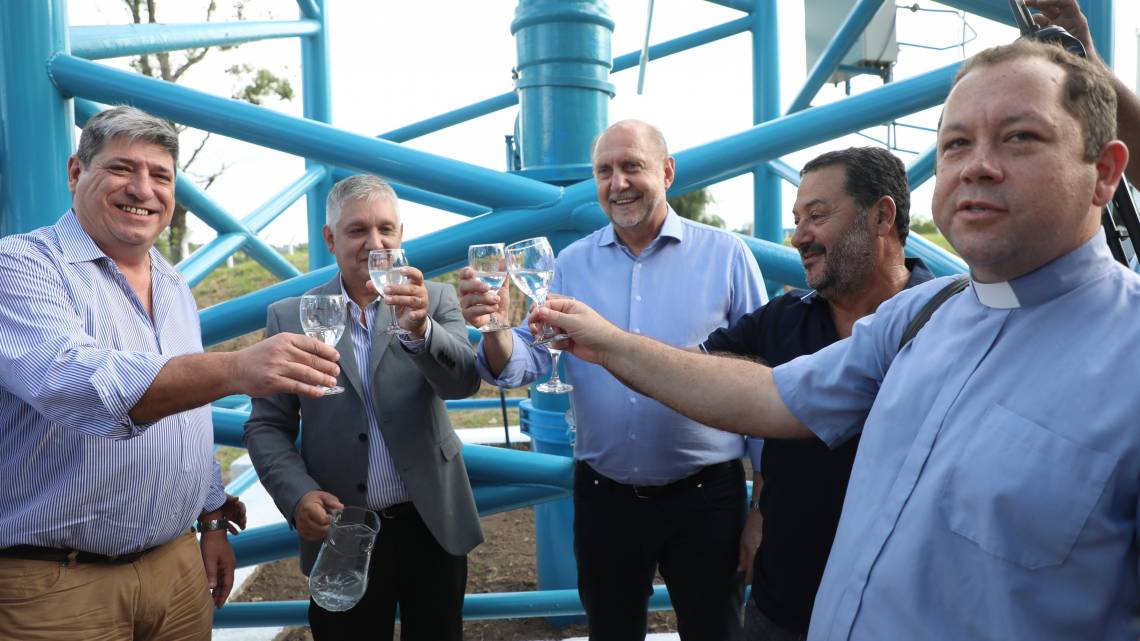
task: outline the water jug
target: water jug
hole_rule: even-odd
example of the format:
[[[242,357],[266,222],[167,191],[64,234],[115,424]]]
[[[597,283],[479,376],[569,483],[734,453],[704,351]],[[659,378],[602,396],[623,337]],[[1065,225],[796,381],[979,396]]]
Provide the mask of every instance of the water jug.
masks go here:
[[[356,605],[366,592],[370,558],[380,527],[380,519],[376,513],[361,507],[348,506],[332,512],[333,520],[328,533],[322,545],[309,577],[310,594],[318,606],[330,611],[345,611]]]

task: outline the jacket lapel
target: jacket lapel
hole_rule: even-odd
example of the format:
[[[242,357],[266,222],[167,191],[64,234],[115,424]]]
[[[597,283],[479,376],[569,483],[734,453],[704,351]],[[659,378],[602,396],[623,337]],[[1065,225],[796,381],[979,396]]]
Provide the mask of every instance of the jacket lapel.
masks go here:
[[[387,350],[395,338],[386,333],[386,328],[391,317],[389,307],[381,301],[376,312],[372,329],[370,362],[368,363],[371,385],[375,390],[379,381],[377,375],[380,361]]]

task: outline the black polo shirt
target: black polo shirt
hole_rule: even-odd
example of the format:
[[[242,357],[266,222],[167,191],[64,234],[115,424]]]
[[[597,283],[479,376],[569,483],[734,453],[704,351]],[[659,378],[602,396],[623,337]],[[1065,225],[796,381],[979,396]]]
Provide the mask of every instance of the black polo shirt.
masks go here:
[[[832,450],[818,439],[766,440],[761,457],[761,471],[764,482],[758,504],[763,514],[763,539],[755,559],[752,597],[765,615],[782,627],[805,634],[808,629],[812,608],[839,520],[858,443],[857,437]],[[827,302],[813,291],[792,290],[738,320],[734,325],[713,332],[702,346],[709,352],[725,352],[758,357],[773,367],[817,351],[839,339]],[[908,258],[905,265],[911,273],[907,288],[934,278],[919,258]]]

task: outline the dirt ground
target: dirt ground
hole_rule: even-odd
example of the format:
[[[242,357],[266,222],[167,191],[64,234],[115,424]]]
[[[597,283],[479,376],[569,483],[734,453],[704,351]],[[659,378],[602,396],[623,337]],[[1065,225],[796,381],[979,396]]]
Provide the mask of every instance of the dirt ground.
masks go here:
[[[533,509],[527,508],[482,518],[486,541],[469,555],[468,593],[536,590],[534,523]],[[559,640],[586,635],[585,624],[556,627],[541,618],[465,622],[465,640],[470,641],[522,641]],[[283,600],[308,599],[307,582],[299,570],[296,557],[260,566],[235,601]],[[650,632],[675,631],[675,618],[672,612],[650,613]],[[312,641],[307,628],[287,628],[274,641]]]

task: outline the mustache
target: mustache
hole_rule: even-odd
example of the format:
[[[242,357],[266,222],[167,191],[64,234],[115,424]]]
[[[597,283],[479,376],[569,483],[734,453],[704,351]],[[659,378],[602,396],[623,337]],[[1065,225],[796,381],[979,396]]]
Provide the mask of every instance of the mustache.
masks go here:
[[[816,243],[811,243],[805,247],[800,249],[801,258],[809,254],[815,253],[826,254],[826,248],[822,244],[815,242]]]

